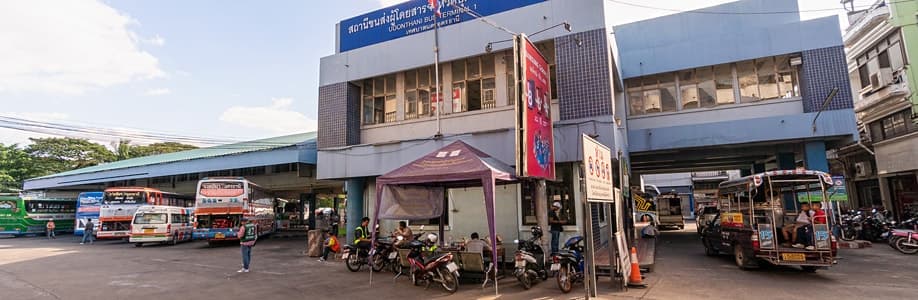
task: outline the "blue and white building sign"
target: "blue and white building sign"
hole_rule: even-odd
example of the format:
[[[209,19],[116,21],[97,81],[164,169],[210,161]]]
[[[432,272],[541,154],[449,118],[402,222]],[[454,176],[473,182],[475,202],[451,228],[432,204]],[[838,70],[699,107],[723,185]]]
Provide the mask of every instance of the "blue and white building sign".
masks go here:
[[[339,53],[387,41],[430,30],[434,28],[434,10],[429,5],[427,0],[412,0],[341,21],[339,29]],[[472,15],[465,12],[463,8],[467,8],[483,16],[487,16],[538,3],[548,0],[439,0],[438,4],[441,15],[436,18],[439,26],[443,27],[475,19]]]

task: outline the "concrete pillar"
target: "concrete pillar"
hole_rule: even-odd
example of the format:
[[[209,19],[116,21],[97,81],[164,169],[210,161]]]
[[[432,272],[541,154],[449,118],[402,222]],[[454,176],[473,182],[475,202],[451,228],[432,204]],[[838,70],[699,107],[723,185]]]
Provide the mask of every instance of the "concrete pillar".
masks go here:
[[[892,194],[889,188],[889,177],[878,177],[878,181],[881,197],[882,204],[886,209],[891,210],[894,208],[892,200]]]
[[[300,201],[305,204],[302,206],[305,207],[304,215],[308,216],[308,225],[310,230],[317,228],[316,220],[317,216],[315,212],[317,205],[316,197],[314,193],[304,193],[300,195]]]
[[[795,154],[792,152],[786,152],[784,153],[778,153],[776,156],[776,160],[779,170],[794,170],[796,167]]]
[[[825,172],[829,172],[829,168],[828,161],[826,155],[826,149],[824,141],[815,141],[811,142],[805,142],[805,163],[806,169],[820,171]]]
[[[753,166],[753,173],[757,174],[762,173],[764,173],[766,169],[764,163],[754,163]]]
[[[346,180],[346,192],[347,196],[346,201],[347,205],[346,209],[347,213],[347,222],[346,226],[347,232],[347,244],[351,244],[355,240],[354,231],[360,224],[361,220],[364,216],[364,194],[365,182],[364,178],[351,178]]]
[[[533,190],[535,193],[533,197],[535,204],[537,219],[539,225],[542,229],[544,233],[548,233],[550,229],[548,222],[548,210],[549,200],[547,196],[547,188],[545,180],[538,180],[533,183],[535,185]],[[550,233],[547,237],[543,236],[541,243],[541,245],[546,252],[550,252]],[[559,242],[559,244],[563,242]]]

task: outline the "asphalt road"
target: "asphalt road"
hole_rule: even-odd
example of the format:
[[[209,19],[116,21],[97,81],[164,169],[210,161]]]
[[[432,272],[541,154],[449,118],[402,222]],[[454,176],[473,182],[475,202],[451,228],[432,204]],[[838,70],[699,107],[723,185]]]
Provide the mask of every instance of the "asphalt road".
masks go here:
[[[322,263],[301,254],[306,242],[299,240],[263,240],[254,248],[251,273],[235,273],[240,267],[239,248],[235,245],[211,248],[201,241],[172,246],[150,246],[138,248],[123,242],[99,242],[94,245],[79,245],[77,238],[63,237],[52,241],[40,238],[20,238],[0,239],[0,299],[172,299],[180,298],[238,299],[494,299],[493,285],[483,289],[475,283],[462,284],[458,293],[449,295],[435,285],[428,289],[413,286],[404,278],[393,280],[391,273],[376,274],[371,286],[369,272],[349,273],[341,262]],[[729,256],[705,257],[693,227],[680,232],[664,231],[661,238],[655,273],[647,274],[648,289],[631,289],[625,292],[611,292],[607,278],[600,281],[601,298],[690,299],[911,299],[918,295],[918,256],[903,255],[882,244],[870,249],[843,250],[840,262],[836,267],[811,274],[794,269],[773,267],[747,271],[737,270]],[[512,277],[500,281],[500,299],[571,299],[582,295],[580,288],[569,294],[561,294],[553,280],[536,284],[531,290],[523,290]]]

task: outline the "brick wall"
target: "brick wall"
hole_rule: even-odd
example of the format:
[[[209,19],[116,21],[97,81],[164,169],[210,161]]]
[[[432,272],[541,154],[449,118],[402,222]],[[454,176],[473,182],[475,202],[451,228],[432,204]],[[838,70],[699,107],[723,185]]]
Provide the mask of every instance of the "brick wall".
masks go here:
[[[609,64],[610,57],[609,47],[604,28],[591,31],[573,34],[560,37],[555,40],[557,71],[557,85],[561,120],[575,119],[606,115],[611,115],[613,102]]]
[[[853,101],[847,69],[847,64],[843,46],[831,47],[802,51],[801,86],[803,96],[804,112],[815,112],[820,110],[823,102],[833,88],[838,88],[838,92],[824,110],[853,109]]]
[[[318,110],[318,137],[317,144],[320,149],[324,148],[345,146],[350,145],[359,144],[359,133],[360,125],[359,104],[360,90],[357,86],[347,83],[338,83],[319,87]]]

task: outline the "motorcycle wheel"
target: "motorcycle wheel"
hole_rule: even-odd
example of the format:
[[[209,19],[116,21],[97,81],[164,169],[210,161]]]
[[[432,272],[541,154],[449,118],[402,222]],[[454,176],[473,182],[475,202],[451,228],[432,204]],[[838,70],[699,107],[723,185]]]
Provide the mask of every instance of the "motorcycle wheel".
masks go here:
[[[524,272],[525,273],[517,277],[523,288],[526,290],[530,289],[532,286],[532,284],[530,276]]]
[[[540,271],[541,276],[540,277],[542,281],[543,281],[547,280],[549,276],[549,272],[543,268]]]
[[[842,231],[843,231],[840,238],[844,241],[854,241],[857,237],[857,233],[855,229],[848,227],[850,228],[843,228]]]
[[[914,254],[918,253],[918,247],[911,246],[905,245],[908,241],[909,240],[905,238],[901,238],[895,241],[895,249],[899,251],[904,254],[914,255]]]
[[[361,266],[358,255],[357,253],[351,253],[346,261],[346,266],[349,271],[353,272],[357,272],[360,270]]]
[[[385,265],[385,258],[378,252],[377,252],[370,258],[371,266],[373,272],[378,272],[382,271]]]
[[[449,271],[446,267],[442,267],[439,271],[441,278],[441,284],[446,291],[451,294],[456,292],[459,286],[458,279],[455,273]]]
[[[559,269],[557,275],[557,281],[559,289],[564,293],[569,293],[572,289],[572,283],[570,271],[569,266],[565,264],[562,264]]]

